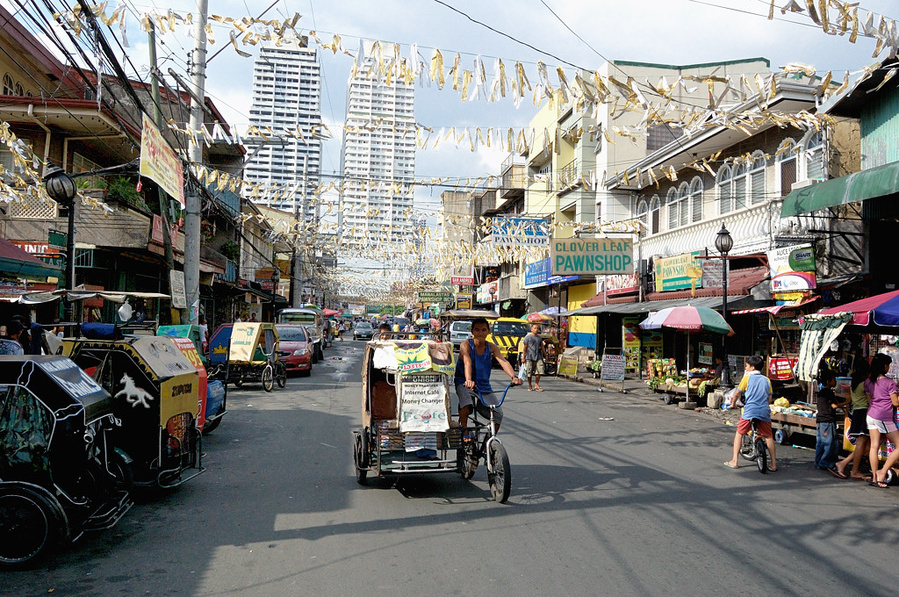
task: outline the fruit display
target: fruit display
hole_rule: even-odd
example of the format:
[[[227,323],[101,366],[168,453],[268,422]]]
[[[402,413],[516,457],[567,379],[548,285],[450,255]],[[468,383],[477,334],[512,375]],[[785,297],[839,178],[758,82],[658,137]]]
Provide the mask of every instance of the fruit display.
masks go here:
[[[646,363],[647,378],[653,378],[657,377],[662,378],[670,377],[678,375],[675,359],[671,358],[659,358],[657,359],[648,359]]]

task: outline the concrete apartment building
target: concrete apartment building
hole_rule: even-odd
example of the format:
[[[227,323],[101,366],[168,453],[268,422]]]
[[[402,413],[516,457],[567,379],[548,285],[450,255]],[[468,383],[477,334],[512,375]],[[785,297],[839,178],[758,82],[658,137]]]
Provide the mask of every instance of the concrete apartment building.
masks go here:
[[[352,244],[354,240],[366,238],[394,242],[411,240],[413,233],[413,225],[409,218],[413,202],[412,184],[414,180],[416,142],[414,108],[414,86],[395,79],[388,85],[383,79],[371,73],[371,60],[364,60],[348,83],[344,140],[341,155],[341,166],[344,178],[344,188],[341,198],[340,221],[344,236],[343,242]]]
[[[263,130],[269,126],[277,135],[257,148],[258,152],[249,159],[244,178],[253,183],[260,183],[277,190],[257,199],[257,203],[292,213],[301,214],[307,222],[317,220],[316,203],[309,201],[320,182],[322,142],[315,133],[321,124],[321,68],[316,49],[308,47],[306,37],[289,42],[261,47],[254,64],[253,98],[250,123]],[[285,129],[301,133],[302,137],[284,134]]]

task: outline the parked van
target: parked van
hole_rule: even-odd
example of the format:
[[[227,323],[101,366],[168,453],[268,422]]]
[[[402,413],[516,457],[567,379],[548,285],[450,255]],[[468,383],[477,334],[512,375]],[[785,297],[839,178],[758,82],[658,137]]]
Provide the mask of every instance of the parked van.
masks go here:
[[[276,311],[276,323],[289,324],[300,324],[304,325],[309,333],[311,341],[313,345],[313,361],[317,362],[323,359],[323,339],[324,317],[321,310],[313,306],[298,308],[287,308]]]

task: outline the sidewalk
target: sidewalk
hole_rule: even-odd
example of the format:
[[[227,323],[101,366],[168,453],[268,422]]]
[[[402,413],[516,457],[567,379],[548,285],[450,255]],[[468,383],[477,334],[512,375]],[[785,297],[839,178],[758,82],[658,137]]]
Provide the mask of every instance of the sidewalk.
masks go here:
[[[712,409],[704,406],[689,410],[680,408],[681,404],[667,406],[663,403],[664,393],[654,391],[649,388],[644,381],[632,376],[627,376],[623,382],[594,379],[591,371],[583,371],[579,369],[575,377],[559,375],[554,375],[557,379],[580,383],[590,387],[590,391],[598,391],[616,393],[623,387],[624,393],[637,399],[655,403],[663,407],[691,414],[700,413],[718,420],[724,425],[736,425],[739,420],[741,411],[739,409],[733,410]]]

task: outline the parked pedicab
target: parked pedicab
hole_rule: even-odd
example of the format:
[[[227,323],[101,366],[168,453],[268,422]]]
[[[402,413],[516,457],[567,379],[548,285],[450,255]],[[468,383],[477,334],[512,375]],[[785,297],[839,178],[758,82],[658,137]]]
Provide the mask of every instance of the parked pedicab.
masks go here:
[[[278,360],[278,333],[273,323],[234,323],[231,332],[228,353],[228,379],[239,387],[245,382],[260,382],[265,391],[271,392],[276,382],[279,388],[286,387],[287,375],[285,364]]]
[[[227,393],[226,386],[222,381],[214,380],[208,375],[207,368],[210,364],[208,357],[203,356],[203,345],[201,332],[199,327],[194,325],[170,325],[157,328],[157,335],[170,337],[175,344],[195,367],[199,376],[199,394],[200,402],[205,404],[205,411],[199,413],[197,418],[198,426],[204,434],[210,433],[220,424],[223,417],[226,413]]]
[[[155,336],[132,336],[119,340],[81,337],[63,339],[63,352],[112,395],[113,412],[123,425],[113,431],[115,445],[123,449],[133,460],[134,480],[137,485],[167,488],[178,486],[204,471],[202,464],[202,441],[198,419],[207,409],[200,396],[198,370],[175,344],[172,338]]]
[[[451,343],[442,341],[395,339],[386,340],[376,339],[367,344],[363,364],[362,427],[354,430],[354,461],[357,483],[365,485],[370,474],[376,477],[455,472],[467,479],[472,478],[481,459],[486,462],[491,493],[498,502],[505,502],[511,488],[511,471],[505,450],[497,438],[491,410],[489,423],[473,417],[472,441],[462,444],[462,430],[450,414],[450,395],[455,364]]]
[[[121,423],[115,415],[111,397],[71,360],[60,356],[2,356],[0,360],[0,567],[17,567],[31,565],[61,541],[76,541],[84,532],[111,528],[133,505],[128,492],[132,477],[130,458],[115,441]]]

